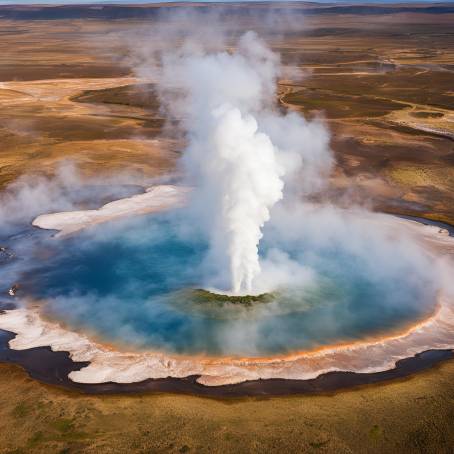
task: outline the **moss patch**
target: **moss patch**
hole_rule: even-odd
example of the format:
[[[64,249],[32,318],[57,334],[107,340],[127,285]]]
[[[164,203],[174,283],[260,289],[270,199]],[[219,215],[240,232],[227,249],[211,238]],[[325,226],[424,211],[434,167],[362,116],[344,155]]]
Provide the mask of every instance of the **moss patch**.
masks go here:
[[[382,429],[377,425],[373,425],[369,432],[369,437],[374,440],[376,440],[382,436]]]
[[[192,295],[197,302],[206,303],[212,303],[216,302],[221,303],[226,303],[239,304],[249,306],[255,303],[262,303],[271,301],[276,296],[272,293],[265,293],[257,295],[231,295],[219,294],[215,293],[202,289],[196,289],[192,291]]]
[[[15,407],[12,412],[12,416],[19,419],[24,417],[28,415],[30,413],[30,409],[28,405],[24,402],[19,402]]]
[[[74,427],[73,425],[73,421],[69,419],[63,418],[62,418],[53,422],[53,426],[55,430],[62,433],[66,433],[72,431]]]
[[[433,186],[439,188],[454,188],[453,184],[454,178],[454,168],[437,166],[437,167],[406,165],[402,166],[395,166],[388,171],[388,176],[397,183],[403,186]]]

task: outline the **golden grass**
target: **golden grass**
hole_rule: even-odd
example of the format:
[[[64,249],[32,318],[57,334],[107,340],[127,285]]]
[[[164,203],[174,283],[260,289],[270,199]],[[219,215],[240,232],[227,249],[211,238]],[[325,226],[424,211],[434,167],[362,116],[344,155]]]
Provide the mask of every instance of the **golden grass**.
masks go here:
[[[443,167],[439,166],[435,167],[425,166],[406,165],[400,166],[398,165],[388,170],[388,176],[395,182],[401,185],[410,187],[419,186],[432,186],[446,190],[454,189],[454,167]]]
[[[86,453],[151,452],[243,453],[250,452],[268,452],[411,453],[428,452],[447,453],[454,444],[454,434],[451,429],[454,413],[453,360],[408,379],[373,385],[327,395],[219,400],[181,395],[157,394],[135,395],[89,396],[65,391],[37,383],[16,366],[0,365],[0,418],[2,422],[2,435],[0,439],[0,453],[43,453],[82,452]]]

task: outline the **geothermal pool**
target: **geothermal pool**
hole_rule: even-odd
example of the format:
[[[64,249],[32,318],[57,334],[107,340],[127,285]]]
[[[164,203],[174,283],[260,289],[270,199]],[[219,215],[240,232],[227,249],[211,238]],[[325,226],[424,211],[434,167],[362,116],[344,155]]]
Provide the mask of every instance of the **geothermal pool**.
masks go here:
[[[348,243],[343,245],[341,241],[316,242],[309,234],[279,244],[279,254],[307,271],[274,288],[265,299],[244,304],[232,302],[220,296],[214,300],[201,298],[194,289],[203,288],[207,278],[205,259],[209,245],[185,221],[184,210],[174,210],[126,221],[100,225],[76,236],[56,239],[40,234],[32,263],[20,279],[27,296],[45,302],[42,307],[47,316],[62,322],[69,328],[89,333],[100,340],[123,348],[155,351],[172,354],[250,357],[278,356],[340,343],[348,343],[401,330],[428,316],[435,310],[436,289],[431,283],[431,276],[421,276],[413,257],[397,257],[398,266],[392,265],[377,272],[381,252],[372,246],[368,253],[359,253]],[[276,235],[271,232],[272,224],[269,233],[265,227],[259,253],[265,262],[276,246]]]
[[[26,218],[40,228],[60,231],[54,236],[40,229],[11,241],[18,258],[2,269],[4,282],[19,282],[18,309],[0,312],[0,328],[18,334],[8,342],[12,350],[48,346],[54,350],[68,352],[81,369],[71,369],[69,379],[81,383],[131,383],[149,379],[197,377],[197,383],[212,386],[275,378],[306,380],[334,371],[374,372],[392,369],[398,360],[432,349],[451,349],[453,344],[452,267],[453,242],[440,229],[372,212],[344,201],[342,209],[322,197],[334,164],[329,132],[320,118],[306,119],[297,113],[275,110],[276,84],[280,76],[279,59],[253,32],[240,37],[237,50],[192,55],[184,50],[163,62],[162,94],[172,107],[176,98],[165,91],[178,88],[177,112],[187,142],[178,166],[183,174],[176,185],[156,185],[143,192],[86,211],[76,203],[65,203],[65,194],[51,183],[47,205],[25,210]],[[24,198],[19,191],[6,213],[11,217],[33,188],[26,189]],[[225,296],[229,293],[246,298],[242,301]],[[76,211],[52,212],[55,200],[59,209]],[[71,191],[64,176],[59,184]]]

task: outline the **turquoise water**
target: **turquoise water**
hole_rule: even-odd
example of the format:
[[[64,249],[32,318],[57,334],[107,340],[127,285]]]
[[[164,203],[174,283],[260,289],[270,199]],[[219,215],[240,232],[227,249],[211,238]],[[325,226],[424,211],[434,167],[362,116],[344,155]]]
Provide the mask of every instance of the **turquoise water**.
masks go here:
[[[202,265],[208,245],[177,213],[150,216],[127,222],[103,225],[75,237],[57,241],[48,239],[40,245],[40,261],[22,277],[29,292],[48,301],[47,312],[73,326],[90,330],[107,340],[137,347],[187,354],[197,353],[256,356],[286,353],[342,341],[354,340],[394,328],[423,316],[431,310],[436,293],[428,279],[418,275],[416,279],[411,260],[402,260],[402,265],[379,273],[373,272],[377,257],[352,253],[339,242],[314,246],[308,239],[279,245],[295,260],[312,269],[316,277],[309,283],[296,282],[275,292],[272,301],[245,306],[223,302],[203,303],[194,298],[189,289],[201,287],[207,269]],[[264,256],[274,244],[268,244],[266,232],[259,252]]]

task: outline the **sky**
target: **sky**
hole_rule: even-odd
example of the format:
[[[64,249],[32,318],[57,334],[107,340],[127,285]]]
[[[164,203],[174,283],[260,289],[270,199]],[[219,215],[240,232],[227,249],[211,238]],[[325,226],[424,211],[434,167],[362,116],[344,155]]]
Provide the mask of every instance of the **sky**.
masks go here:
[[[6,5],[10,4],[19,5],[46,4],[65,4],[69,5],[110,3],[121,4],[155,3],[167,1],[165,0],[86,0],[0,0],[0,5]],[[398,3],[433,3],[437,2],[450,3],[454,3],[454,0],[378,0],[308,0],[311,1],[316,1],[322,3],[338,3],[342,2],[347,3],[375,3],[379,4]],[[210,0],[197,0],[200,1],[205,1],[210,2]],[[174,0],[177,1],[190,1],[188,0]],[[230,0],[222,0],[227,2]],[[239,0],[231,0],[235,2]],[[255,1],[253,0],[245,0],[248,1]]]

